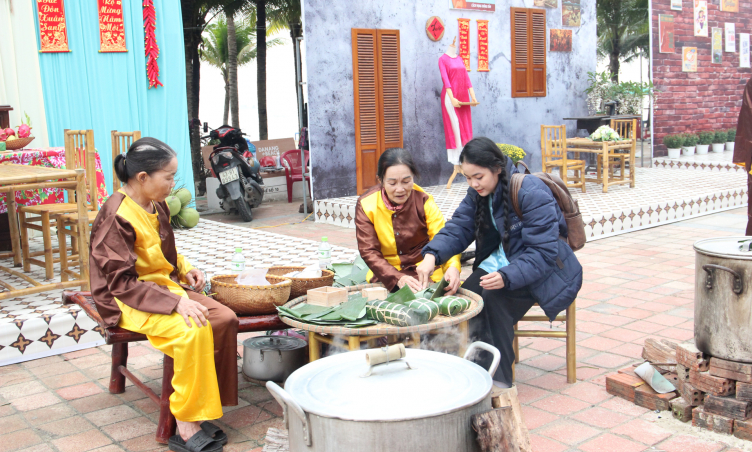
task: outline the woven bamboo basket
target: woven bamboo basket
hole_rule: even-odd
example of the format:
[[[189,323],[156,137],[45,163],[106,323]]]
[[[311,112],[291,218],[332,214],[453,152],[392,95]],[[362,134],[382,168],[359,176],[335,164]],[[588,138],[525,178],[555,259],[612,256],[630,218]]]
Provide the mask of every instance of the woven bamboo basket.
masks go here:
[[[322,270],[322,278],[298,278],[292,277],[292,286],[289,299],[291,300],[307,294],[307,290],[333,285],[335,274],[329,270]],[[298,266],[276,266],[268,269],[268,275],[282,276],[293,271],[301,271],[306,267]]]
[[[265,286],[251,286],[239,285],[234,282],[238,275],[218,275],[211,278],[212,291],[216,293],[214,299],[241,315],[259,315],[276,313],[276,307],[282,305],[288,301],[292,283],[291,279],[267,274],[266,279],[273,285]]]
[[[25,147],[33,141],[35,137],[28,137],[26,138],[18,138],[14,140],[10,141],[6,141],[6,149],[8,151],[21,149]]]

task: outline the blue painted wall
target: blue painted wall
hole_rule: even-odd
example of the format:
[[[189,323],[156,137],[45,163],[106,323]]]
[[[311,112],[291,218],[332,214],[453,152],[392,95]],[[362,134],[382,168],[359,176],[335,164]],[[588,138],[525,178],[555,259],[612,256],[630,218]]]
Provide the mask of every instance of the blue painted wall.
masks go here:
[[[112,189],[112,168],[111,131],[141,131],[143,137],[151,136],[166,142],[178,153],[180,182],[193,193],[194,189],[190,152],[187,111],[183,27],[179,0],[162,0],[155,3],[157,21],[156,36],[160,51],[158,62],[160,70],[159,78],[164,86],[149,89],[144,51],[143,7],[139,1],[124,1],[124,13],[127,53],[99,53],[98,13],[96,1],[65,1],[65,7],[70,53],[40,53],[39,57],[50,146],[64,146],[63,129],[93,129],[109,193]],[[36,22],[38,40],[38,16]]]

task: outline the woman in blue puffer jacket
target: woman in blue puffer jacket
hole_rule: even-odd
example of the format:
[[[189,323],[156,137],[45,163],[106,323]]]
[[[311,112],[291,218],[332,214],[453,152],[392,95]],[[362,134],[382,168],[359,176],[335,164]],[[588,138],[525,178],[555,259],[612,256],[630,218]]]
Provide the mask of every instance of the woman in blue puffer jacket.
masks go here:
[[[549,188],[539,178],[532,176],[525,177],[518,194],[518,200],[523,216],[522,221],[511,207],[509,184],[512,174],[519,171],[490,138],[478,137],[465,144],[459,160],[470,187],[464,199],[445,226],[423,249],[424,261],[417,269],[420,282],[426,287],[436,266],[465,250],[472,242],[476,241],[476,255],[472,274],[461,286],[482,296],[485,306],[482,312],[470,321],[470,331],[475,338],[493,345],[501,351],[501,363],[494,377],[494,385],[502,388],[511,386],[512,380],[514,325],[521,319],[534,303],[538,303],[551,321],[573,302],[582,284],[582,267],[566,242],[567,228],[563,215]],[[491,362],[488,356],[483,356],[475,362],[483,365]],[[454,286],[447,289],[450,295],[458,289]]]

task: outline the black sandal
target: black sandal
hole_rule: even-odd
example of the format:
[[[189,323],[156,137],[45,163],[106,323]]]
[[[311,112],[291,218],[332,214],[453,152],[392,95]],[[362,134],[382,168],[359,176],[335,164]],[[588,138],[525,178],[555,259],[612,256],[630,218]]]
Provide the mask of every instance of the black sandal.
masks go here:
[[[169,449],[175,452],[221,452],[224,446],[213,439],[203,430],[200,430],[187,441],[184,441],[179,433],[170,438],[168,443]]]
[[[200,424],[200,428],[210,437],[215,441],[223,445],[227,445],[228,439],[227,434],[223,432],[223,430],[214,424],[208,421],[205,421]]]

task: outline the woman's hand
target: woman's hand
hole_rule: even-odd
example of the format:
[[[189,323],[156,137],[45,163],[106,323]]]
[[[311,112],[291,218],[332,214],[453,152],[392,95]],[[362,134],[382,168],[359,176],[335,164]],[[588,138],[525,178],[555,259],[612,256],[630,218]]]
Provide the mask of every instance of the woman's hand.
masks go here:
[[[203,292],[206,284],[204,274],[198,269],[195,268],[185,274],[185,278],[189,285],[197,292]]]
[[[459,102],[456,98],[452,97],[450,97],[450,100],[454,108],[460,108],[461,106]]]
[[[207,325],[208,308],[197,302],[182,296],[175,310],[179,314],[183,317],[188,327],[192,327],[189,318],[193,318],[194,322],[199,328]]]
[[[426,254],[421,264],[416,268],[416,272],[420,283],[420,290],[427,288],[431,281],[430,277],[434,273],[435,269],[436,257],[431,254]]]
[[[421,290],[421,283],[417,280],[410,276],[406,275],[401,277],[397,284],[400,289],[406,285],[410,287],[413,292],[417,292]]]
[[[449,296],[454,295],[457,291],[460,285],[460,273],[458,269],[454,267],[450,267],[444,275],[444,278],[448,283],[445,289],[445,294],[440,294],[440,296]]]
[[[490,290],[496,290],[504,288],[504,282],[502,277],[499,272],[493,272],[480,278],[480,285],[483,289]]]

